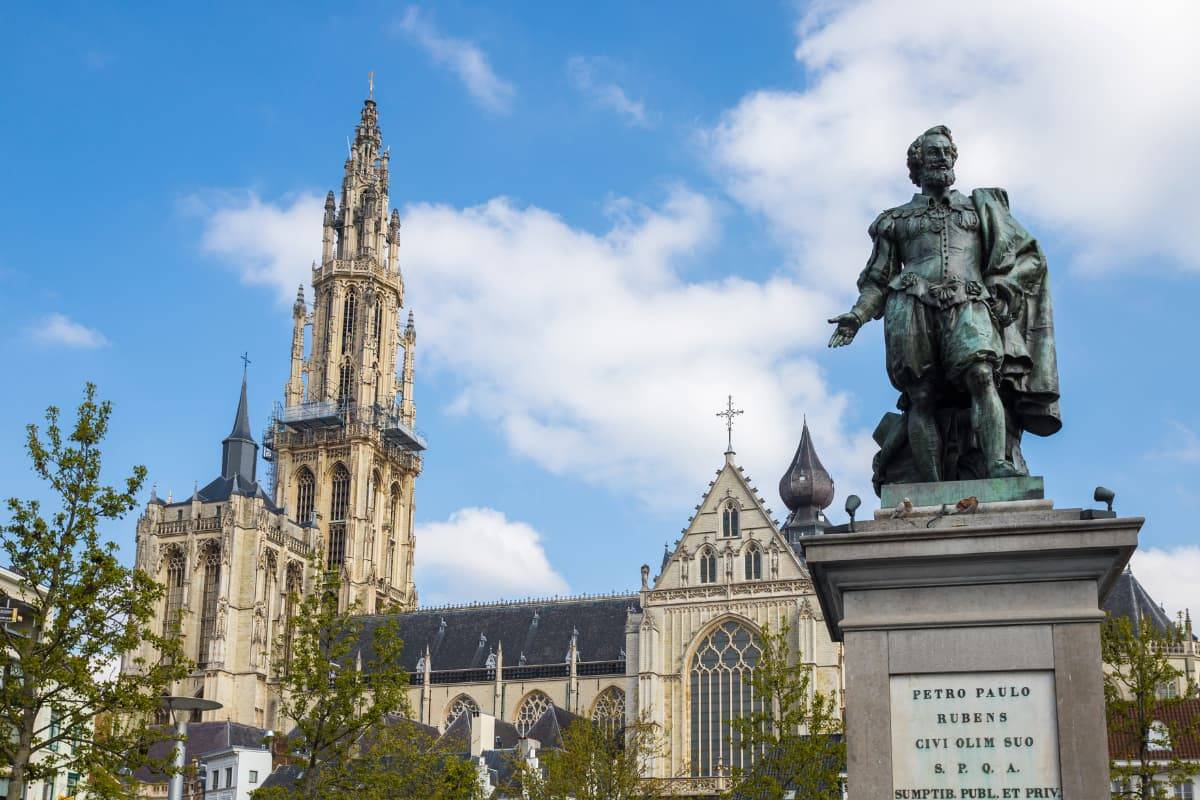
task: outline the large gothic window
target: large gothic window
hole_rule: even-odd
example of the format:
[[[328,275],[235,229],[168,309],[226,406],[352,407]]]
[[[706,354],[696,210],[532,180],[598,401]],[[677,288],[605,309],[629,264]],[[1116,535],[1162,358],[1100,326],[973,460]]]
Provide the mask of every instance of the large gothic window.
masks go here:
[[[220,588],[221,552],[219,543],[214,540],[210,540],[201,545],[201,561],[203,568],[201,614],[197,661],[201,665],[207,663],[211,642],[216,634],[216,629]]]
[[[313,473],[306,467],[302,467],[297,476],[297,503],[296,520],[302,524],[311,521],[313,516],[315,496],[315,479]]]
[[[718,581],[717,564],[716,554],[708,548],[700,552],[699,561],[700,583],[714,583]]]
[[[358,301],[356,289],[351,288],[347,293],[344,302],[343,319],[342,346],[341,350],[343,354],[352,353],[354,348],[354,336]]]
[[[345,466],[339,463],[334,470],[331,485],[331,501],[330,530],[327,557],[327,568],[331,570],[341,566],[345,560],[346,538],[346,523],[350,491],[350,475]]]
[[[461,694],[452,702],[447,712],[444,723],[446,729],[461,716],[465,714],[470,715],[479,713],[479,706],[469,695]]]
[[[598,696],[593,707],[591,718],[598,726],[610,736],[617,736],[625,729],[625,693],[616,687],[609,687]]]
[[[730,500],[725,503],[722,518],[722,535],[727,538],[735,538],[740,536],[740,513],[734,501]]]
[[[184,593],[184,577],[186,562],[186,557],[182,548],[178,546],[172,546],[166,556],[166,585],[167,589],[162,634],[164,638],[171,637],[178,634]]]
[[[746,580],[757,580],[762,578],[762,556],[761,551],[756,545],[752,545],[745,551],[744,558],[744,572]]]
[[[533,691],[522,702],[516,715],[515,726],[520,736],[525,736],[535,723],[552,705],[550,698],[545,694],[539,691]]]
[[[690,706],[691,771],[693,776],[711,776],[716,774],[718,766],[748,768],[751,760],[741,747],[739,737],[730,727],[730,720],[744,716],[762,708],[762,700],[754,696],[750,679],[762,653],[758,639],[749,629],[734,621],[727,621],[713,630],[703,639],[691,660],[690,675],[691,700]]]
[[[379,296],[375,304],[374,321],[374,330],[373,335],[377,345],[380,343],[383,323],[383,298]],[[377,347],[380,351],[382,349]]]

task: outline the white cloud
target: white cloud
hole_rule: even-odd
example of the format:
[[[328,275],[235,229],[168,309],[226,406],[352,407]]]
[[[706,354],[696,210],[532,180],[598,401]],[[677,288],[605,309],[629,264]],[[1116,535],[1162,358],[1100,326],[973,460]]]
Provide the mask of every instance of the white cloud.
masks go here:
[[[61,346],[86,349],[96,349],[110,344],[106,337],[98,331],[81,324],[58,312],[47,315],[34,324],[30,332],[34,340],[44,345]]]
[[[872,445],[867,434],[846,431],[842,419],[848,398],[832,390],[806,350],[824,345],[833,300],[781,275],[757,282],[734,276],[697,282],[684,274],[719,234],[719,220],[709,200],[680,187],[658,208],[640,207],[628,201],[611,203],[612,225],[602,234],[574,228],[549,211],[499,198],[469,209],[419,203],[403,211],[406,234],[402,254],[410,306],[416,310],[421,366],[450,372],[461,391],[449,411],[473,414],[494,424],[513,449],[549,471],[613,488],[661,509],[687,508],[721,458],[725,434],[716,415],[730,392],[746,414],[738,420],[734,441],[748,470],[762,480],[765,494],[786,467],[798,439],[802,416],[807,412],[822,458],[835,475],[867,480]],[[223,241],[230,257],[283,250],[267,262],[291,267],[287,274],[257,270],[253,261],[240,264],[253,275],[277,278],[280,295],[287,298],[307,270],[308,259],[286,258],[286,248],[319,230],[319,214],[303,222],[316,198],[295,198],[279,208],[254,198],[209,217],[204,241]],[[269,229],[266,241],[255,241],[257,218],[291,221],[292,235]],[[842,485],[840,492],[869,492],[869,487]]]
[[[631,99],[622,87],[611,81],[602,80],[597,74],[604,66],[603,60],[573,56],[567,62],[568,77],[573,87],[586,95],[596,104],[613,111],[623,118],[628,125],[639,127],[649,127],[649,119],[643,102]]]
[[[408,8],[396,24],[396,30],[407,36],[420,46],[439,65],[453,72],[464,84],[473,98],[487,109],[494,111],[507,111],[516,92],[513,86],[496,75],[489,63],[486,54],[473,42],[448,36],[439,31],[434,24],[425,17],[416,6]]]
[[[1200,612],[1200,583],[1195,576],[1200,575],[1200,546],[1181,546],[1169,549],[1140,548],[1134,553],[1131,563],[1134,574],[1155,601],[1162,604],[1173,617],[1177,612],[1188,609]]]
[[[288,198],[281,204],[264,203],[252,192],[239,193],[219,193],[204,197],[194,196],[186,200],[187,207],[205,219],[201,243],[204,250],[228,260],[237,268],[245,282],[274,288],[283,302],[293,300],[298,283],[309,283],[311,262],[320,255],[320,239],[323,214],[323,199],[309,194]]]
[[[904,202],[911,190],[904,165],[906,144],[927,127],[943,123],[952,128],[960,148],[959,186],[1006,186],[1017,214],[1038,231],[1060,234],[1075,245],[1076,263],[1094,268],[1159,257],[1191,269],[1200,269],[1191,231],[1200,210],[1200,196],[1189,188],[1200,183],[1200,155],[1193,132],[1200,126],[1200,94],[1193,90],[1200,59],[1192,34],[1200,24],[1200,5],[1187,1],[1140,4],[1095,1],[976,3],[967,14],[956,0],[930,0],[915,14],[909,5],[886,0],[820,6],[799,25],[796,58],[807,73],[803,91],[757,91],[743,98],[706,137],[713,160],[733,195],[763,215],[794,254],[795,266],[813,285],[852,290],[852,279],[868,256],[865,228],[878,210]]]
[[[488,508],[463,508],[451,514],[447,521],[417,525],[416,536],[421,557],[416,561],[416,582],[421,588],[423,605],[564,593],[569,590],[565,579],[550,566],[541,542],[542,536],[528,524],[507,519],[502,512]]]

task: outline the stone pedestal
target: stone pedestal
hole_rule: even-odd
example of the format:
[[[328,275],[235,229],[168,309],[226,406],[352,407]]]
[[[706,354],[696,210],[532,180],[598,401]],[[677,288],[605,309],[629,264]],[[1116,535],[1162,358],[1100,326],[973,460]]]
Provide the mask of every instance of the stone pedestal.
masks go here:
[[[1143,520],[1077,509],[1056,510],[1022,484],[1014,500],[981,483],[959,487],[980,501],[973,511],[956,513],[953,502],[939,498],[938,505],[914,508],[907,516],[894,519],[886,508],[879,519],[858,523],[855,533],[833,532],[804,540],[804,552],[831,636],[844,643],[849,800],[933,800],[943,798],[1058,798],[1094,800],[1108,796],[1108,764],[1100,647],[1100,603],[1132,554]],[[927,497],[929,490],[898,487],[890,496]]]

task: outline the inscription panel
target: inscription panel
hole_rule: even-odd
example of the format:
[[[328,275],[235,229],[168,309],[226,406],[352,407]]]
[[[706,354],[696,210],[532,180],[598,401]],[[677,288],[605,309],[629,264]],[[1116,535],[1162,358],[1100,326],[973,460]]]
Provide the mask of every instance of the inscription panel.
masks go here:
[[[895,675],[890,678],[893,781],[893,800],[1001,800],[1007,798],[1062,798],[1054,678],[1052,670],[942,674]]]

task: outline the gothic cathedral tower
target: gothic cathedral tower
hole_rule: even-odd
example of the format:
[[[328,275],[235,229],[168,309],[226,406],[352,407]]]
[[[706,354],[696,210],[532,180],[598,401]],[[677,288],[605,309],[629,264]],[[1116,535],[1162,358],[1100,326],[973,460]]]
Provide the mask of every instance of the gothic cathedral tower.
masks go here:
[[[301,286],[295,303],[290,376],[285,389],[285,404],[278,408],[264,442],[267,459],[274,462],[275,500],[296,520],[318,528],[324,569],[340,575],[342,608],[355,606],[359,614],[415,607],[417,599],[413,579],[413,498],[424,442],[414,429],[413,372],[415,329],[411,312],[403,319],[404,285],[398,261],[400,214],[389,206],[389,153],[382,149],[376,102],[369,98],[364,104],[345,168],[339,201],[330,190],[325,203],[321,260],[312,270],[313,306],[308,309]],[[310,326],[310,348],[305,358],[305,328]]]

